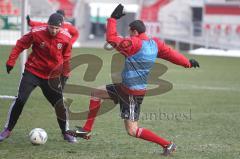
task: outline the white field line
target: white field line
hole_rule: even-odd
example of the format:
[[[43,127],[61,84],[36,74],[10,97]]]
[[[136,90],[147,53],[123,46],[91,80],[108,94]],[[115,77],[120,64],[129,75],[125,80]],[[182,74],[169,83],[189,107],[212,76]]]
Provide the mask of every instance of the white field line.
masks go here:
[[[16,99],[16,96],[12,96],[4,95],[0,95],[0,99]]]

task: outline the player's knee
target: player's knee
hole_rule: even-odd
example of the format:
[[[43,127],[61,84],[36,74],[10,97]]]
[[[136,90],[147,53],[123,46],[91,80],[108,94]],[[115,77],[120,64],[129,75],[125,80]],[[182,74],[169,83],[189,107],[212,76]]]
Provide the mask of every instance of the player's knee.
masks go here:
[[[136,136],[136,131],[137,129],[133,127],[129,128],[126,129],[128,130],[126,130],[128,135],[134,137]]]
[[[99,98],[101,92],[97,89],[93,89],[91,93],[91,97],[98,98]]]
[[[57,100],[51,100],[50,102],[55,109],[57,108],[58,109],[63,109],[64,107],[64,103],[63,99],[57,99],[59,100],[55,99]]]
[[[63,104],[61,105],[54,105],[54,109],[57,111],[66,111],[66,109],[64,105]]]
[[[17,97],[16,102],[17,104],[23,106],[26,102],[27,99],[21,97]]]

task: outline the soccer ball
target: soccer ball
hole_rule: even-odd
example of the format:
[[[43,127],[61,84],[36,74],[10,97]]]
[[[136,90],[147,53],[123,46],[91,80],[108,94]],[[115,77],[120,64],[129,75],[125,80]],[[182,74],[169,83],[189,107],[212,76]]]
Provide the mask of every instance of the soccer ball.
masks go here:
[[[33,145],[40,145],[45,144],[48,138],[47,134],[45,130],[41,128],[35,128],[31,130],[29,134],[29,136],[30,140]]]

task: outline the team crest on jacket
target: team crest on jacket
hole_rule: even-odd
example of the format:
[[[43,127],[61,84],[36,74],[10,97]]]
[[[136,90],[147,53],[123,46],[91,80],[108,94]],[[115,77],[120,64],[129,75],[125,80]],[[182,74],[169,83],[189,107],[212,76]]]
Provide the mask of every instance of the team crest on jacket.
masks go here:
[[[40,47],[40,48],[44,48],[45,46],[45,42],[41,42]]]
[[[57,46],[58,49],[62,49],[62,44],[60,43],[58,43]]]

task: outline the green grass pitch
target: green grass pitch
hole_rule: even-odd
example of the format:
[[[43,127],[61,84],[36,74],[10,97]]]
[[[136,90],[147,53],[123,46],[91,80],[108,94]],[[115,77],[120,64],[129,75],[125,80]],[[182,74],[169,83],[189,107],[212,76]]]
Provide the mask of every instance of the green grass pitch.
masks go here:
[[[177,144],[178,148],[171,158],[178,159],[240,159],[240,89],[240,58],[235,58],[185,55],[188,57],[197,59],[202,67],[198,69],[186,69],[162,60],[156,61],[167,66],[169,70],[159,78],[173,83],[173,89],[167,93],[155,96],[149,96],[145,98],[141,108],[140,126],[148,128],[152,130],[161,136],[173,141]],[[22,114],[10,138],[0,143],[0,159],[11,159],[15,158],[22,159],[76,159],[80,158],[89,159],[103,159],[112,158],[131,159],[135,158],[150,159],[164,158],[161,154],[162,148],[156,144],[130,137],[126,134],[123,123],[119,116],[119,108],[118,106],[106,113],[97,117],[92,138],[88,141],[80,139],[78,144],[69,144],[63,140],[58,127],[54,111],[42,94],[38,87],[32,94],[25,106]],[[90,82],[82,80],[88,65],[81,65],[72,71],[72,75],[67,83],[91,87],[96,87],[107,84],[112,82],[110,69],[112,56],[115,52],[111,52],[101,49],[96,49],[82,48],[80,49],[73,49],[73,56],[84,54],[96,55],[103,60],[103,66],[95,81]],[[19,64],[17,64],[11,74],[7,74],[5,68],[5,63],[12,47],[0,46],[0,95],[16,95],[19,79]],[[37,127],[44,128],[47,132],[49,137],[47,143],[41,146],[32,146],[28,138],[28,134],[30,130]],[[76,113],[86,111],[88,108],[89,97],[84,95],[70,94],[65,93],[64,96],[74,100],[69,110]],[[0,128],[4,126],[11,100],[0,100]],[[85,120],[70,120],[70,127],[74,128],[75,125],[82,125]]]

